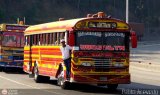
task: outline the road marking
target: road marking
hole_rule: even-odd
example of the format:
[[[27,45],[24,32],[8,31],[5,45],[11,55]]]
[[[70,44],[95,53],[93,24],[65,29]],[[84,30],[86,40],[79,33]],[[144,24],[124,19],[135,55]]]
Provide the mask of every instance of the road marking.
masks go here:
[[[138,45],[138,47],[145,47],[149,46],[160,45],[160,44],[151,44],[149,45]]]
[[[59,95],[68,95],[66,94],[65,94],[54,92],[48,90],[44,90],[33,86],[21,83],[10,79],[2,76],[0,76],[0,78],[13,82],[17,84],[25,86],[36,89],[47,92]]]

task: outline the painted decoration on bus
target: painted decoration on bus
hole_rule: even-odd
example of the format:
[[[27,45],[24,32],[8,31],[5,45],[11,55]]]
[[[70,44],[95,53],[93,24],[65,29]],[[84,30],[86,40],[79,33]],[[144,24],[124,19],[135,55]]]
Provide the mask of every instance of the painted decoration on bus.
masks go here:
[[[125,46],[118,46],[104,45],[80,45],[80,49],[83,50],[104,50],[115,51],[113,50],[120,51],[125,51]]]
[[[89,28],[116,28],[117,26],[117,24],[113,22],[89,22],[88,25]]]
[[[113,32],[84,32],[79,31],[78,33],[77,31],[76,44],[78,47],[79,45],[80,50],[100,50],[115,51],[124,51],[126,50],[125,39],[125,33]]]
[[[4,32],[3,34],[2,45],[5,46],[18,47],[23,47],[24,45],[24,38],[23,33],[11,32]]]

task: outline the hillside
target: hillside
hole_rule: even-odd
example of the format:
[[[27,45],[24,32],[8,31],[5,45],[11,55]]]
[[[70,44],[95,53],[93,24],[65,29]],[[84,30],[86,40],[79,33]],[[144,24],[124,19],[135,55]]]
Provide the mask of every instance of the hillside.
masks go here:
[[[61,17],[68,19],[73,18],[82,17],[86,16],[87,13],[95,13],[99,11],[103,11],[107,13],[108,15],[112,15],[114,17],[125,20],[125,1],[127,0],[0,0],[0,23],[15,23],[17,19],[18,18],[23,19],[24,16],[26,19],[26,24],[36,24],[41,23],[54,21]],[[132,22],[145,23],[145,25],[147,25],[151,27],[159,27],[160,25],[160,11],[158,11],[160,2],[160,0],[129,0],[129,6],[130,4],[129,11],[130,15],[129,16],[129,21]]]

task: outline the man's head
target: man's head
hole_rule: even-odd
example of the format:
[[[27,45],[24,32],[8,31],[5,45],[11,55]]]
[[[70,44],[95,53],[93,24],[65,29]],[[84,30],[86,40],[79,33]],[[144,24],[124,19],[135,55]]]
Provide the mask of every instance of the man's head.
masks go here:
[[[62,46],[64,47],[65,45],[65,40],[64,39],[60,39],[62,40],[60,41]]]

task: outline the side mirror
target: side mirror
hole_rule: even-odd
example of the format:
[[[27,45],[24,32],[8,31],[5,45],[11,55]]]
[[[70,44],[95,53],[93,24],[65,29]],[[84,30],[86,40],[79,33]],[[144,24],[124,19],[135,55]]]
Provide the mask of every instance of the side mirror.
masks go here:
[[[132,48],[137,48],[137,37],[135,32],[131,32],[131,42]]]

